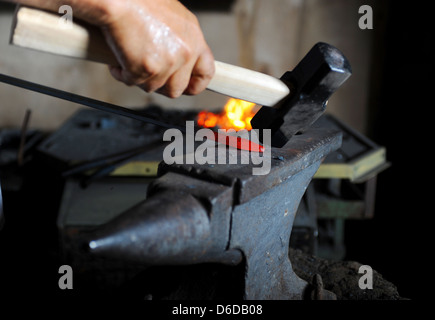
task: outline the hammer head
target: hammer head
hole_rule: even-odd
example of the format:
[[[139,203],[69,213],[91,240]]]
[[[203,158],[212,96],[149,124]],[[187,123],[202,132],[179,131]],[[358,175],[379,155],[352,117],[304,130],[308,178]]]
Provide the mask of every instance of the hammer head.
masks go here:
[[[285,73],[280,79],[289,85],[291,92],[289,96],[285,98],[274,107],[262,107],[253,118],[251,122],[253,129],[270,129],[272,134],[272,147],[282,147],[290,140],[293,135],[304,131],[314,123],[325,111],[327,102],[329,98],[350,76],[352,72],[349,62],[343,54],[336,48],[326,43],[317,43],[301,61],[293,71]],[[260,130],[260,140],[262,130]]]

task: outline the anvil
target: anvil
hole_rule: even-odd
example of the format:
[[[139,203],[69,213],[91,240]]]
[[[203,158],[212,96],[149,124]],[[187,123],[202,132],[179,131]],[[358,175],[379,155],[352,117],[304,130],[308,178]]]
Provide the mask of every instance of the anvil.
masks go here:
[[[244,299],[302,299],[309,296],[310,285],[294,273],[288,255],[290,234],[297,209],[308,185],[324,158],[341,146],[341,133],[334,130],[314,127],[301,134],[294,136],[285,148],[272,148],[270,161],[271,169],[268,175],[252,175],[253,164],[223,165],[167,165],[162,162],[159,168],[159,177],[150,184],[146,199],[108,222],[88,231],[77,234],[77,230],[71,229],[68,236],[81,248],[86,247],[89,254],[95,257],[105,257],[127,262],[136,262],[151,266],[168,265],[186,265],[213,262],[236,266],[244,260],[246,264]],[[239,156],[248,151],[238,150]]]

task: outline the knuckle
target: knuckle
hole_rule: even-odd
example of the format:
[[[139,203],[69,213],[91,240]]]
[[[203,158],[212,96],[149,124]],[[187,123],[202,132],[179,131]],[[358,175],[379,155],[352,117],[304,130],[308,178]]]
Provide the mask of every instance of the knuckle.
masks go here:
[[[190,46],[182,46],[180,50],[179,55],[184,63],[194,58],[194,51],[192,47]]]
[[[169,70],[177,67],[178,63],[178,61],[179,57],[178,57],[173,54],[167,57],[163,64],[165,65],[167,70]]]
[[[215,72],[214,67],[209,68],[211,69],[207,69],[201,74],[201,78],[206,81],[210,81],[213,77]]]
[[[143,77],[148,78],[153,77],[159,74],[160,71],[156,64],[150,62],[146,60],[145,59],[140,67],[140,72]]]

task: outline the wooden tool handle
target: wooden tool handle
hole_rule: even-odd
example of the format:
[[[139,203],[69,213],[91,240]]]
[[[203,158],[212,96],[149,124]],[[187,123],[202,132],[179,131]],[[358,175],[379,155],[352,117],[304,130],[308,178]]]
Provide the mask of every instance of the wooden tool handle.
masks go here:
[[[60,15],[27,7],[19,6],[16,11],[12,28],[10,42],[14,45],[60,55],[89,60],[115,66],[119,64],[116,58],[106,42],[100,30],[88,24],[75,22],[66,25]],[[207,89],[232,97],[256,103],[260,105],[273,106],[290,93],[289,88],[279,79],[254,71],[221,62],[215,61],[216,72]]]

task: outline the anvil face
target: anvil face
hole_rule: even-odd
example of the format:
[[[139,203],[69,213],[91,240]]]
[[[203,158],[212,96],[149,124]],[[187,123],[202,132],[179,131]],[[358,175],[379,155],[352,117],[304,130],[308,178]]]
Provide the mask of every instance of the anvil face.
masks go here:
[[[237,164],[196,164],[166,165],[163,161],[160,165],[159,172],[162,175],[168,172],[175,172],[180,173],[206,181],[210,181],[229,186],[239,185],[237,193],[237,203],[243,203],[247,202],[284,181],[289,177],[306,168],[315,161],[321,160],[330,153],[339,148],[341,144],[341,133],[330,129],[312,127],[305,133],[294,136],[290,142],[283,148],[270,148],[270,158],[263,161],[269,161],[270,167],[269,173],[264,175],[252,175],[253,170],[257,165],[251,162],[244,164],[239,160]],[[237,150],[239,159],[247,156],[245,151]],[[226,150],[228,159],[230,156],[231,150]],[[218,159],[219,152],[216,152],[216,163]]]

